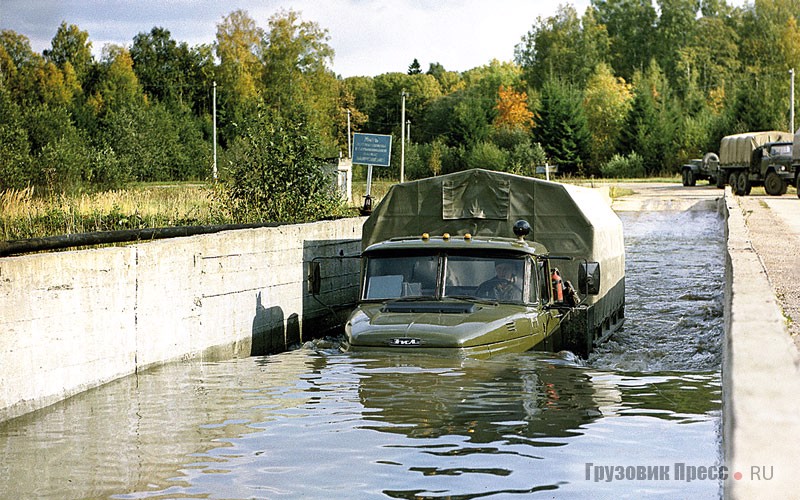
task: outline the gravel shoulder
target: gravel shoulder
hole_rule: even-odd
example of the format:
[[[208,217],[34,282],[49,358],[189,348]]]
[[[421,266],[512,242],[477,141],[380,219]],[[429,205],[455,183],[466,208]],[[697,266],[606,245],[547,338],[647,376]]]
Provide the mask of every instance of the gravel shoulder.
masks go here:
[[[800,218],[800,200],[795,196],[786,195],[779,197],[757,196],[736,197],[743,212],[753,248],[759,256],[786,320],[786,327],[796,346],[800,350]]]

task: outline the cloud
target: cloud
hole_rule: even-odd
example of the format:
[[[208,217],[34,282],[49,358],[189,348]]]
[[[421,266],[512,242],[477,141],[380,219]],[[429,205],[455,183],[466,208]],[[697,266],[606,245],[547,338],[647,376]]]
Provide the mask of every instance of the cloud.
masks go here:
[[[387,1],[367,0],[241,0],[234,2],[206,0],[3,0],[0,4],[0,29],[11,29],[28,37],[34,50],[38,52],[48,48],[61,22],[65,21],[87,31],[97,58],[107,43],[129,46],[137,33],[148,32],[155,26],[166,28],[175,40],[194,46],[214,42],[217,24],[229,13],[238,9],[246,10],[262,29],[267,27],[269,18],[281,10],[299,11],[303,20],[315,22],[330,33],[329,43],[335,50],[334,71],[343,76],[366,75],[370,76],[393,71],[405,72],[415,57],[425,70],[430,63],[439,62],[448,70],[462,71],[489,63],[492,59],[511,60],[515,46],[540,16],[554,15],[556,3],[521,0],[400,0]],[[581,13],[589,0],[572,2]]]

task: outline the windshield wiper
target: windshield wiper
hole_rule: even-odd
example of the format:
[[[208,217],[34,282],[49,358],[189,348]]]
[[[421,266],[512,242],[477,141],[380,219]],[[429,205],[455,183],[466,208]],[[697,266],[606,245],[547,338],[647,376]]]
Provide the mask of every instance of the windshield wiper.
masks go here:
[[[406,302],[421,301],[425,301],[436,300],[436,296],[427,295],[422,296],[408,296],[392,298],[387,300],[391,300],[397,302]]]
[[[497,300],[486,298],[482,298],[471,295],[446,295],[442,298],[447,299],[455,299],[481,303],[483,304],[496,305],[499,303]]]

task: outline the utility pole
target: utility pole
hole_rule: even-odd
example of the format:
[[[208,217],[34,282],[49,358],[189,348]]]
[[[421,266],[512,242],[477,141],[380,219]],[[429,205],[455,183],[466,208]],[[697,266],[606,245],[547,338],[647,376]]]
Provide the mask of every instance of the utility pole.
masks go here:
[[[791,77],[790,90],[790,131],[795,134],[794,113],[794,100],[795,94],[794,89],[794,85],[795,79],[794,81],[795,71],[793,67],[789,72]]]
[[[407,125],[406,139],[408,142],[410,146],[411,143],[410,136],[411,122],[409,119],[406,123]]]
[[[351,112],[348,108],[347,113],[347,130],[348,152],[348,158],[352,158],[351,134]]]
[[[216,81],[213,81],[212,103],[213,113],[213,159],[212,176],[215,183],[217,179],[217,132],[216,103],[216,90],[217,86]]]
[[[406,93],[404,88],[401,92],[402,101],[401,114],[401,152],[400,175],[400,182],[403,183],[404,181],[404,167],[405,145],[405,111]]]

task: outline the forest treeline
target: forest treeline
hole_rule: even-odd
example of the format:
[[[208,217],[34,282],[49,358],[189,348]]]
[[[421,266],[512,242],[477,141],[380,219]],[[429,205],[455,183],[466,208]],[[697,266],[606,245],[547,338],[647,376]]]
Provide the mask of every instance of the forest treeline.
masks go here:
[[[411,54],[408,68],[382,75],[341,78],[331,71],[334,56],[327,29],[291,10],[277,12],[262,26],[245,11],[233,11],[219,22],[214,43],[195,46],[173,39],[167,26],[137,34],[128,46],[105,45],[99,60],[94,57],[89,33],[65,21],[56,30],[49,50],[33,53],[26,35],[8,30],[0,31],[0,191],[33,185],[50,192],[114,188],[131,181],[166,181],[210,178],[212,163],[212,96],[216,81],[220,176],[233,184],[229,194],[249,209],[279,192],[288,201],[324,189],[321,183],[309,179],[319,174],[319,160],[347,153],[347,130],[395,135],[393,156],[399,157],[401,125],[410,133],[404,157],[407,179],[477,167],[531,174],[535,165],[558,165],[563,172],[586,176],[631,176],[673,173],[684,160],[715,149],[721,136],[744,131],[789,128],[790,68],[800,69],[800,0],[761,0],[735,8],[720,0],[594,0],[583,14],[563,4],[552,17],[533,19],[530,31],[521,34],[513,62],[492,61],[464,72],[449,71],[437,62],[424,69]],[[375,174],[399,177],[399,158],[393,158],[393,166]],[[401,124],[401,94],[406,93],[406,124]]]

